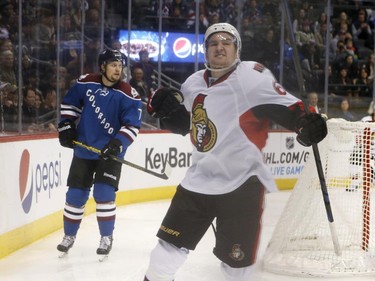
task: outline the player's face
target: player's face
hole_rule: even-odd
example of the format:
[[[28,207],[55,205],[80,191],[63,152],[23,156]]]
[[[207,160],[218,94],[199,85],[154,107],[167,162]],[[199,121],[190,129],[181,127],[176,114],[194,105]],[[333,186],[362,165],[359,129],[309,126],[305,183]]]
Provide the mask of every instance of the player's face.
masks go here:
[[[214,34],[209,38],[207,43],[206,58],[208,63],[211,68],[218,68],[218,69],[227,67],[231,65],[234,61],[236,59],[237,55],[236,47],[234,43],[234,38],[230,34],[223,32],[219,32]]]
[[[103,81],[105,85],[110,86],[118,82],[121,78],[122,73],[122,69],[123,67],[121,62],[117,61],[111,61],[113,62],[108,62],[105,67],[105,76],[103,76]]]

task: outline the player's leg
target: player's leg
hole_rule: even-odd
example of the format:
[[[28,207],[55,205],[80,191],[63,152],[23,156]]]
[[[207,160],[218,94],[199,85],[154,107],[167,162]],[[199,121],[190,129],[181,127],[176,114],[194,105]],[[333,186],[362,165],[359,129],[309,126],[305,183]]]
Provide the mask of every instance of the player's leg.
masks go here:
[[[62,242],[57,247],[60,252],[67,252],[73,245],[84,214],[85,205],[88,199],[93,179],[93,173],[95,166],[95,161],[73,157],[72,163],[70,169],[67,183],[69,187],[66,195],[66,199],[63,216],[64,230],[64,237]]]
[[[93,192],[93,196],[96,203],[96,213],[98,225],[101,237],[100,244],[97,250],[97,254],[102,255],[108,255],[111,250],[112,246],[116,215],[116,206],[115,202],[116,194],[121,173],[122,164],[111,160],[101,160],[97,168]]]
[[[146,275],[145,280],[154,281],[173,281],[176,272],[183,264],[187,258],[190,250],[183,248],[179,248],[169,243],[162,240],[159,240],[155,248],[151,251],[150,262]]]
[[[160,239],[151,254],[149,266],[147,270],[145,280],[152,281],[173,281],[175,274],[188,257],[189,250],[194,250],[196,246],[203,236],[211,224],[213,217],[208,215],[206,202],[205,200],[206,196],[204,195],[188,191],[178,186],[167,213],[157,234]]]
[[[217,203],[218,208],[217,219],[216,244],[214,250],[214,254],[222,261],[221,266],[222,271],[227,281],[246,281],[251,280],[251,276],[254,275],[256,258],[258,248],[261,229],[261,218],[263,210],[264,198],[264,188],[255,175],[249,179],[238,189],[230,193],[219,196]]]
[[[235,268],[231,267],[225,263],[221,261],[220,267],[223,274],[225,278],[225,280],[230,281],[248,281],[252,279],[250,279],[254,274],[255,270],[255,266],[254,264],[250,266],[239,268]]]

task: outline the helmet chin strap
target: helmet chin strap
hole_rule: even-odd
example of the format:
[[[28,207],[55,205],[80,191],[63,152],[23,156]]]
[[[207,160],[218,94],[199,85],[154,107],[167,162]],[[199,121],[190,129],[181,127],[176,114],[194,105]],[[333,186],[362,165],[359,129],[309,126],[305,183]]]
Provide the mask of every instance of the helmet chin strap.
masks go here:
[[[238,58],[236,58],[231,65],[228,66],[223,68],[212,68],[208,66],[207,62],[204,63],[205,66],[207,70],[211,71],[212,72],[219,72],[228,70],[232,68],[236,65],[240,63],[240,59]]]

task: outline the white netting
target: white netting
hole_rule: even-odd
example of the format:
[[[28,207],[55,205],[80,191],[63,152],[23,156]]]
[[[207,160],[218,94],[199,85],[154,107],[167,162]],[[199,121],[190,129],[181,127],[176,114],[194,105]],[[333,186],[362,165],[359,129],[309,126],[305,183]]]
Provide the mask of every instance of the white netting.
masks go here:
[[[374,159],[374,147],[375,123],[349,122],[340,119],[328,121],[328,135],[324,141],[319,144],[319,150],[334,219],[335,226],[342,254],[338,257],[335,253],[314,157],[312,154],[305,166],[303,172],[298,180],[276,227],[264,256],[264,266],[266,270],[276,273],[296,275],[331,276],[367,274],[375,272],[375,214]]]

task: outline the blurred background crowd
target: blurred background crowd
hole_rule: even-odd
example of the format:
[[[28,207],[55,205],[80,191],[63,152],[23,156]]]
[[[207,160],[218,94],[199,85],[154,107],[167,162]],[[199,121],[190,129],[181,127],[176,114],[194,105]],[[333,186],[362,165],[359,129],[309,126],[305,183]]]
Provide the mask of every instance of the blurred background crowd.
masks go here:
[[[172,63],[161,63],[158,56],[150,56],[150,45],[137,50],[136,57],[128,55],[131,44],[124,44],[119,37],[120,30],[165,32],[170,33],[203,34],[210,25],[217,22],[227,22],[237,27],[242,37],[242,60],[254,60],[266,65],[289,91],[310,100],[314,96],[315,107],[329,118],[342,118],[352,121],[360,120],[368,114],[369,105],[373,99],[374,79],[375,1],[335,0],[331,1],[311,0],[288,0],[289,12],[283,11],[283,1],[275,0],[69,0],[57,0],[0,0],[0,135],[42,133],[55,132],[61,99],[79,76],[86,73],[98,71],[97,60],[99,52],[105,48],[119,49],[128,56],[123,79],[136,88],[145,104],[152,91],[161,86],[173,84],[176,88],[193,72],[204,67],[202,62]],[[159,124],[145,115],[142,129],[156,129]],[[298,74],[302,75],[305,92],[300,93]],[[292,51],[296,51],[300,69],[296,68],[295,55]],[[291,23],[291,28],[287,25],[288,19]]]

